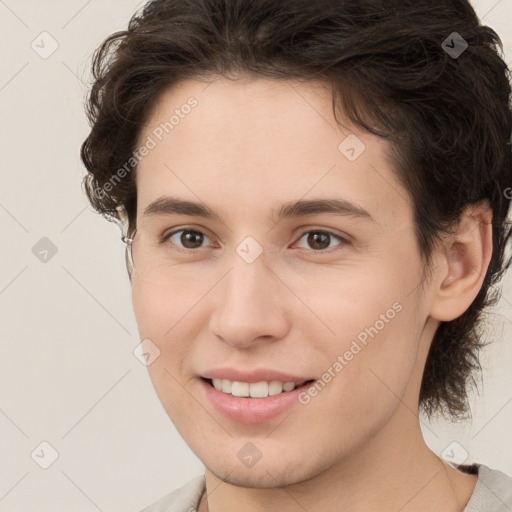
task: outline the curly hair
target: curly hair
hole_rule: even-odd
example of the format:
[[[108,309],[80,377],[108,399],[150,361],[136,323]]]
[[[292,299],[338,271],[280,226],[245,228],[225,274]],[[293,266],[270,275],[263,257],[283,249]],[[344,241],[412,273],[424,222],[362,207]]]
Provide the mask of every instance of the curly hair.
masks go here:
[[[340,123],[337,115],[388,141],[397,177],[409,193],[414,214],[416,238],[427,268],[437,239],[458,221],[466,206],[487,199],[492,210],[493,253],[480,291],[465,313],[450,322],[441,322],[434,336],[424,370],[419,399],[420,406],[429,417],[439,413],[456,421],[470,417],[468,394],[480,369],[479,350],[487,344],[483,338],[484,313],[500,299],[497,284],[510,264],[504,255],[512,231],[507,221],[510,199],[505,189],[512,184],[510,73],[503,59],[503,44],[494,30],[481,24],[468,0],[445,0],[433,3],[422,0],[256,0],[152,0],[133,16],[126,30],[111,34],[93,54],[93,83],[85,108],[92,128],[81,149],[81,158],[88,172],[83,183],[92,206],[110,220],[127,217],[128,232],[135,230],[137,193],[135,185],[136,160],[134,156],[141,127],[160,94],[184,79],[249,76],[273,79],[319,80],[331,85],[334,118]]]

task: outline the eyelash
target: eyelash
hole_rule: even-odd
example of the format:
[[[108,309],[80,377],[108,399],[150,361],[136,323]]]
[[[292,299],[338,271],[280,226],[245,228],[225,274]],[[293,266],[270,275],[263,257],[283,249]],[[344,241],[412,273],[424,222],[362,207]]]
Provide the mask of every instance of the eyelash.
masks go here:
[[[341,244],[332,248],[318,250],[310,249],[305,249],[310,253],[321,254],[330,253],[350,243],[350,241],[337,234],[329,230],[323,229],[311,229],[303,232],[300,236],[297,241],[300,241],[306,234],[313,233],[319,233],[326,234],[339,240]],[[195,232],[207,236],[206,234],[196,229],[190,228],[181,228],[162,236],[161,243],[167,243],[173,235],[182,232]],[[195,254],[201,251],[202,248],[192,249],[182,248],[171,242],[174,247],[175,245],[175,250],[189,254]]]

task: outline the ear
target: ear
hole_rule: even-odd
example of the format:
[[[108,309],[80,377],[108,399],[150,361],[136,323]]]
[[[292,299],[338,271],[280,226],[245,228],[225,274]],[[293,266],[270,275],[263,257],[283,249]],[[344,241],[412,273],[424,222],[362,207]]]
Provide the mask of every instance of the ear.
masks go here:
[[[444,240],[437,259],[435,286],[430,309],[430,317],[440,321],[451,321],[463,314],[471,304],[480,290],[492,255],[492,213],[487,200],[469,206],[464,210],[454,232]]]

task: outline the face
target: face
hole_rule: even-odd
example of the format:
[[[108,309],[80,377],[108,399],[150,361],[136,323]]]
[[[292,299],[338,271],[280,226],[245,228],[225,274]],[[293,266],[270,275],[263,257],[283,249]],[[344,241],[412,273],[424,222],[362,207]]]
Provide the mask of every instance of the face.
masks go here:
[[[221,478],[239,485],[270,487],[303,481],[349,459],[385,431],[391,420],[404,411],[403,403],[415,410],[423,364],[421,347],[430,294],[419,287],[423,265],[414,233],[411,203],[404,188],[398,183],[383,140],[348,125],[342,129],[333,120],[330,91],[324,85],[260,79],[231,81],[219,78],[209,84],[189,79],[159,98],[140,135],[139,144],[149,147],[137,170],[138,210],[134,247],[133,302],[141,339],[149,339],[157,357],[148,367],[157,394],[178,431],[208,469]]]

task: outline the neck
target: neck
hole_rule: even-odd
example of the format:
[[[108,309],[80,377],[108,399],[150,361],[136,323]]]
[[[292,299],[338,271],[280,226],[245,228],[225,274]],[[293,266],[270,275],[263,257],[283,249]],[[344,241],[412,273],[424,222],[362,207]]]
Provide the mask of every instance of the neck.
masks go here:
[[[472,493],[478,478],[455,469],[435,455],[424,442],[417,416],[406,406],[401,404],[386,426],[359,448],[322,473],[310,479],[277,488],[238,487],[229,483],[229,475],[224,481],[207,469],[206,474],[206,492],[198,512],[290,512],[300,510],[321,510],[325,512],[398,512],[462,512]]]

